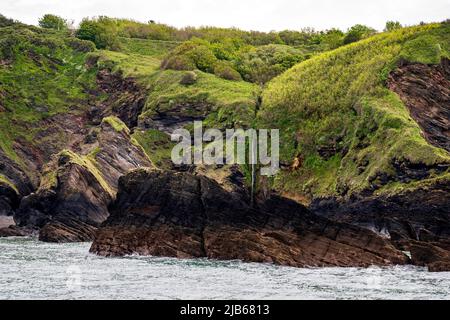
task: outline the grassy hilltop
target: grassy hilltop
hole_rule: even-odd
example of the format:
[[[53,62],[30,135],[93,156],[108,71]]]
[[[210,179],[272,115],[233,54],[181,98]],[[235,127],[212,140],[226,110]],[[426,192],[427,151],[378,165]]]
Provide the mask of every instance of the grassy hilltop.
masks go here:
[[[301,194],[309,198],[332,195],[346,195],[365,191],[381,193],[414,186],[435,179],[449,179],[448,171],[438,173],[431,170],[429,178],[419,181],[398,182],[393,164],[400,162],[432,168],[439,164],[449,165],[450,159],[448,152],[432,146],[422,137],[420,128],[410,115],[408,110],[396,94],[386,89],[386,81],[390,72],[394,70],[401,60],[426,64],[439,64],[442,58],[450,56],[450,23],[411,27],[376,35],[366,39],[317,56],[294,67],[270,82],[264,91],[262,107],[258,115],[260,126],[279,128],[282,136],[281,147],[281,156],[284,161],[291,162],[297,157],[302,164],[297,170],[283,171],[275,180],[275,187],[279,190]]]

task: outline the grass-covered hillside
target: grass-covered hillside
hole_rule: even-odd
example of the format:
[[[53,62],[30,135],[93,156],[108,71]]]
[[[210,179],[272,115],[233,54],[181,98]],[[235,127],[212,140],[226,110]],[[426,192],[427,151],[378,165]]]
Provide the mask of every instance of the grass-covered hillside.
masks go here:
[[[448,166],[450,162],[449,152],[431,145],[423,138],[420,127],[411,117],[408,110],[397,95],[387,89],[386,84],[389,74],[402,61],[430,64],[440,64],[441,58],[450,57],[450,23],[411,27],[379,34],[364,40],[319,55],[299,64],[271,81],[263,94],[263,104],[258,116],[260,127],[279,128],[281,133],[281,159],[287,163],[294,163],[294,169],[282,171],[275,179],[275,188],[281,191],[291,192],[310,198],[321,196],[341,196],[364,192],[368,194],[390,192],[431,182],[435,179],[449,179]],[[418,179],[407,172],[422,169],[427,173]],[[406,172],[398,173],[405,168]]]
[[[57,149],[65,147],[72,137],[67,128],[73,128],[75,124],[62,124],[80,116],[88,108],[89,90],[95,88],[95,81],[96,71],[86,67],[85,62],[87,53],[95,49],[92,43],[69,36],[65,33],[17,24],[0,28],[0,152],[32,178],[36,178],[36,168],[44,161],[48,160],[48,156]],[[1,179],[11,181],[21,178],[10,172],[2,174],[6,177]],[[33,153],[35,159],[30,162],[25,159],[33,159]],[[5,162],[1,168],[5,171]]]

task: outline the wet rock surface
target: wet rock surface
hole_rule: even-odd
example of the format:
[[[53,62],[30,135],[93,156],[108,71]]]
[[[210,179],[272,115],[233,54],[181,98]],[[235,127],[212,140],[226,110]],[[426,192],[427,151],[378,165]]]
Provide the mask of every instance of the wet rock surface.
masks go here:
[[[369,231],[348,224],[333,222],[310,213],[305,207],[285,198],[274,197],[252,208],[245,193],[226,191],[216,182],[203,176],[196,176],[191,174],[139,169],[131,172],[119,180],[119,192],[116,200],[110,207],[111,215],[99,230],[90,251],[105,256],[118,256],[134,254],[177,257],[181,258],[206,257],[213,259],[239,259],[244,261],[267,262],[292,266],[358,266],[401,264],[407,263],[408,258],[384,239]]]

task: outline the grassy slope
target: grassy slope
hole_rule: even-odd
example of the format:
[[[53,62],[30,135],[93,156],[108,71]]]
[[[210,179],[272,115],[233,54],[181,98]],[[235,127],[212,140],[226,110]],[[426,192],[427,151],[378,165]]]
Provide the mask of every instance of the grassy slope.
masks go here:
[[[282,172],[275,180],[275,187],[280,190],[294,192],[308,197],[326,195],[338,195],[365,190],[376,190],[380,193],[418,185],[417,181],[405,185],[395,181],[395,173],[392,164],[394,160],[431,165],[450,162],[449,153],[428,144],[421,135],[418,125],[412,120],[406,108],[397,96],[385,88],[384,82],[400,58],[423,63],[438,63],[442,56],[450,56],[450,25],[435,24],[402,29],[391,33],[385,33],[317,56],[294,67],[270,82],[263,95],[263,105],[258,117],[260,127],[280,128],[281,137],[281,159],[291,162],[298,154],[304,160],[300,170]],[[335,148],[337,152],[329,158],[320,156],[318,150],[326,147]],[[394,181],[385,185],[378,180],[385,175]],[[430,178],[448,178],[449,172],[440,175],[432,174]]]
[[[162,58],[178,43],[171,41],[162,41],[121,38],[121,52],[115,52],[104,50],[93,53],[100,56],[99,67],[108,67],[115,72],[121,72],[124,76],[136,78],[140,84],[146,88],[148,94],[145,107],[140,118],[142,120],[155,114],[156,111],[166,111],[175,108],[181,103],[204,104],[212,106],[212,111],[207,116],[206,125],[219,127],[248,126],[254,121],[256,99],[259,89],[256,85],[242,81],[230,81],[196,70],[197,80],[193,85],[181,85],[180,81],[186,71],[163,70],[159,68]],[[168,136],[156,130],[135,130],[133,136],[143,147],[153,162],[159,167],[170,167],[170,153],[172,145]],[[188,108],[187,113],[195,112]]]
[[[40,121],[59,113],[65,113],[70,110],[74,111],[73,105],[81,110],[88,105],[83,103],[87,99],[86,88],[92,88],[95,84],[95,70],[87,70],[84,65],[86,54],[75,49],[68,44],[72,41],[79,44],[79,41],[64,34],[28,26],[17,25],[10,27],[0,28],[0,48],[9,52],[8,57],[3,56],[4,64],[0,66],[0,147],[8,157],[23,166],[22,161],[14,151],[13,144],[17,139],[23,139],[32,144],[36,143],[35,135],[44,128],[35,125]]]

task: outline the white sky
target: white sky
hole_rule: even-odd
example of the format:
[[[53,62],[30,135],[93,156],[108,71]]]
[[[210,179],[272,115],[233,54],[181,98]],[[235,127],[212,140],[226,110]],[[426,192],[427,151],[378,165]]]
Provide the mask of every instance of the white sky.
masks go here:
[[[416,24],[422,21],[427,22],[442,21],[450,17],[450,0],[297,0],[274,0],[270,1],[256,0],[127,0],[78,0],[74,1],[62,0],[0,0],[0,13],[7,16],[29,24],[37,24],[38,18],[46,13],[56,14],[79,23],[82,18],[88,16],[106,15],[113,17],[130,18],[145,22],[149,20],[153,20],[178,27],[209,25],[224,27],[236,27],[247,30],[257,30],[264,31],[289,29],[296,30],[306,27],[313,27],[318,30],[336,27],[345,30],[356,23],[362,23],[381,30],[387,20],[396,20],[407,25]]]

